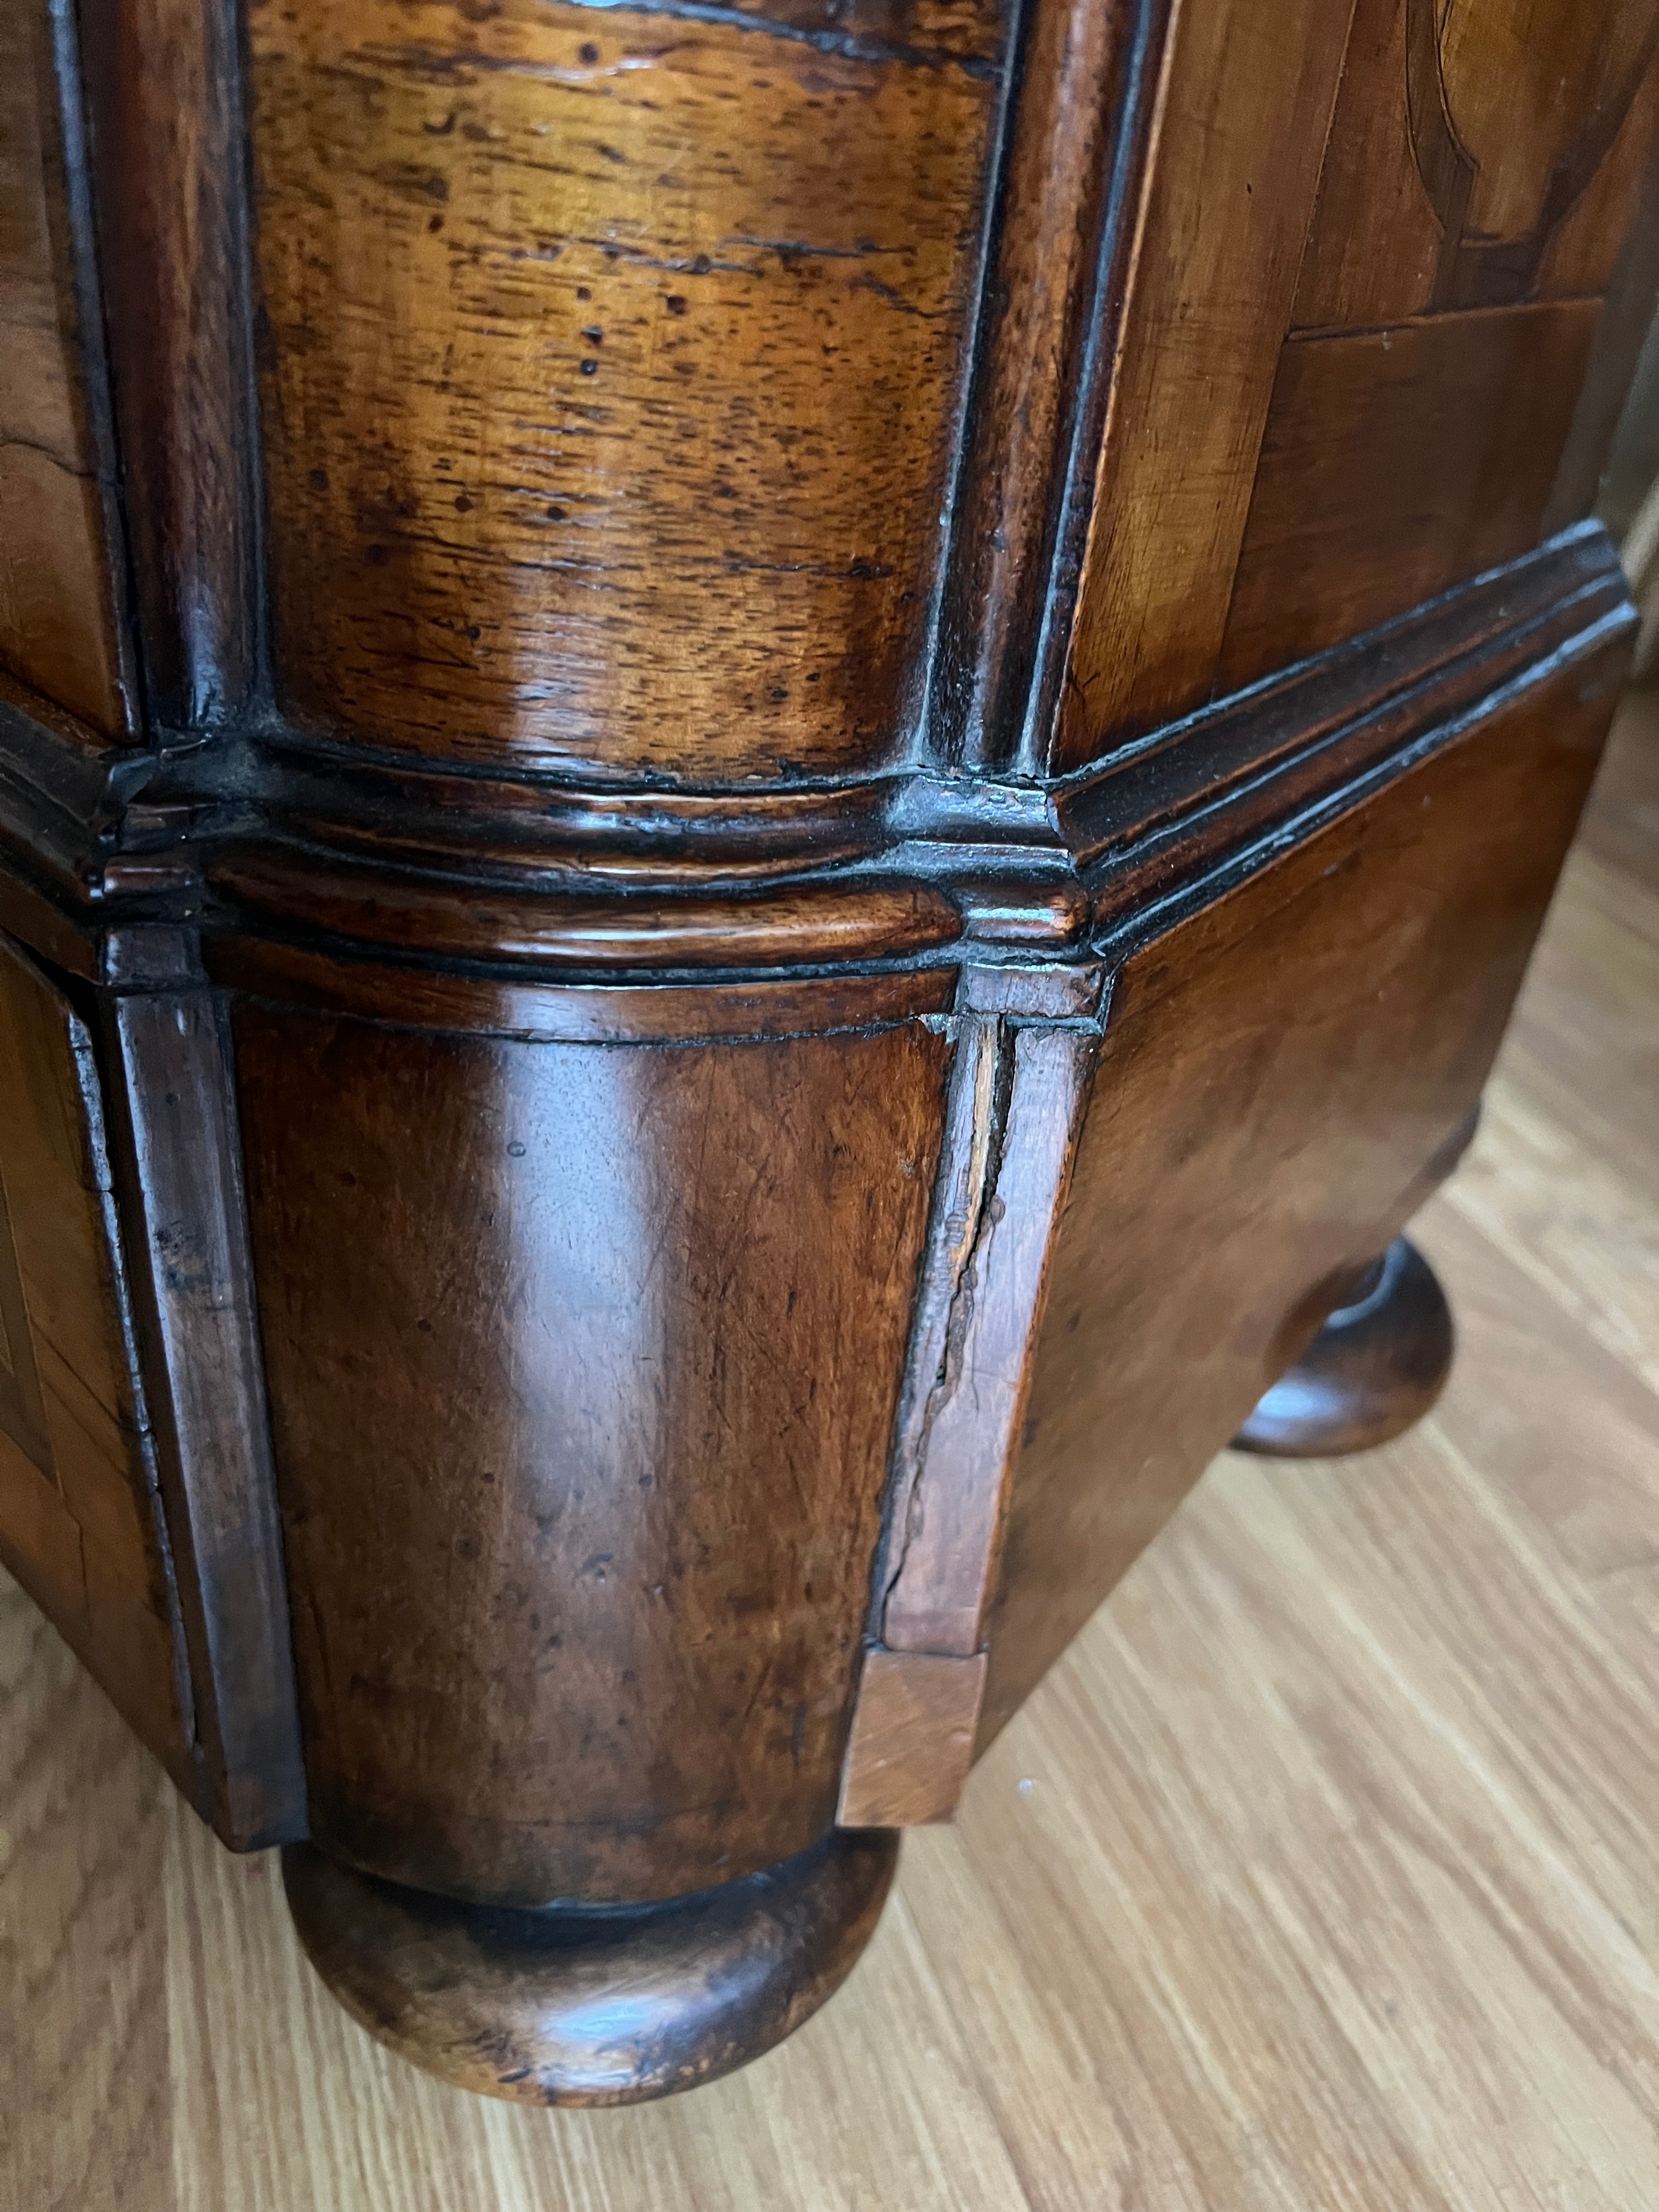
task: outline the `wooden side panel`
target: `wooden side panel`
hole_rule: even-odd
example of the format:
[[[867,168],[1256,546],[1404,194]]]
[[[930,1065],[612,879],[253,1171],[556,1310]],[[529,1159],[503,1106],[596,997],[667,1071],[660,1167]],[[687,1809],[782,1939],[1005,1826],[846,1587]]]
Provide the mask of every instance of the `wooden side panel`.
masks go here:
[[[89,1038],[71,1008],[19,953],[0,941],[0,1557],[43,1606],[139,1735],[193,1793],[185,1669],[143,1406],[137,1395],[96,1079]]]
[[[522,0],[264,0],[251,18],[270,526],[281,696],[301,720],[386,744],[480,761],[589,762],[623,770],[774,779],[856,769],[891,757],[915,715],[966,357],[996,98],[997,9],[926,4],[907,12],[902,46],[885,9],[795,10],[811,29]]]
[[[490,1901],[648,1899],[733,1878],[804,1847],[830,1826],[878,1534],[890,1438],[939,1139],[948,1040],[919,1023],[813,1038],[620,1048],[421,1035],[245,1006],[236,1022],[252,1224],[293,1605],[313,1836],[392,1877]]]
[[[1635,205],[1607,289],[1572,425],[1561,459],[1542,527],[1550,535],[1591,514],[1659,296],[1659,132],[1650,132]]]
[[[1518,556],[1537,542],[1596,331],[1599,303],[1583,301],[1443,314],[1388,330],[1294,339],[1283,349],[1217,679],[1224,692],[1398,614],[1455,582]]]
[[[1381,1248],[1419,1193],[1412,1185],[1477,1099],[1598,755],[1625,650],[1622,641],[1530,687],[1292,852],[1136,953],[1121,972],[1052,1269],[993,1616],[983,1740],[1008,1717],[1318,1323],[1343,1273]]]
[[[1277,360],[1287,325],[1347,30],[1346,0],[1289,0],[1269,9],[1251,0],[1213,0],[1179,12],[1121,360],[1116,366],[1060,723],[1058,766],[1071,769],[1097,756],[1113,735],[1147,728],[1206,696],[1221,641]]]
[[[1606,294],[1615,283],[1620,252],[1632,228],[1640,220],[1645,181],[1659,149],[1659,67],[1650,62],[1644,79],[1607,154],[1579,201],[1568,211],[1544,246],[1536,282],[1536,296],[1547,299]],[[1647,34],[1652,37],[1653,11],[1648,11]]]
[[[112,498],[112,467],[96,435],[84,347],[100,337],[85,331],[77,264],[90,245],[72,207],[61,122],[65,101],[72,112],[79,90],[60,82],[60,68],[73,70],[73,57],[58,46],[45,0],[12,0],[0,13],[0,659],[30,684],[111,738],[130,734],[134,715],[111,566],[119,530]]]

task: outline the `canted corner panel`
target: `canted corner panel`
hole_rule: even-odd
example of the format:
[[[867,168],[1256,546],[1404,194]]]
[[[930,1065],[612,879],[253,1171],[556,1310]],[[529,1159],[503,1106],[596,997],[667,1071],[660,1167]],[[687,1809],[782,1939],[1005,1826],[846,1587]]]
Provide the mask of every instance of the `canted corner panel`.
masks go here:
[[[994,1582],[1009,1473],[1014,1461],[1052,1243],[1099,1033],[1097,1015],[1063,1024],[972,1011],[960,1018],[942,1151],[895,1436],[886,1540],[842,1773],[838,1817],[844,1826],[906,1826],[950,1819],[967,1778],[984,1677],[983,1620]],[[982,997],[969,970],[962,998]]]
[[[67,1001],[9,940],[0,940],[0,1556],[47,1613],[139,1735],[194,1798],[199,1796],[189,1677],[154,1471],[153,1445],[137,1375],[93,1045]]]

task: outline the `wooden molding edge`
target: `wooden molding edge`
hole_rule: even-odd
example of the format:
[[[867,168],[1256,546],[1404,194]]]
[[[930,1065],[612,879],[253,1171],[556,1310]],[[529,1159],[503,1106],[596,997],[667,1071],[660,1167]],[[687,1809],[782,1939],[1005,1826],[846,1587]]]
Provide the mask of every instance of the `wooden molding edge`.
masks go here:
[[[947,1822],[952,1818],[971,1766],[987,1673],[988,1654],[946,1655],[876,1649],[867,1649],[863,1656],[836,1817],[838,1826],[849,1828],[902,1827]]]

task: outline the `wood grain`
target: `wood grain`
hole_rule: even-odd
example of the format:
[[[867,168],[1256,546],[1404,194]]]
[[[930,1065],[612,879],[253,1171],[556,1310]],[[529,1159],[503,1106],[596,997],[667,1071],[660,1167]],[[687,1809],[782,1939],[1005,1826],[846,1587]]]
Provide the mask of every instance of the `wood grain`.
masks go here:
[[[1241,0],[1177,12],[1121,360],[1115,366],[1054,766],[1072,770],[1107,750],[1110,741],[1178,714],[1206,696],[1219,646],[1279,352],[1285,331],[1348,28],[1348,8],[1323,0],[1294,0],[1270,13]]]
[[[97,300],[84,296],[91,242],[83,179],[66,155],[64,131],[78,125],[80,90],[73,31],[61,36],[65,19],[40,0],[17,0],[0,15],[0,658],[21,678],[111,738],[131,734],[137,705],[115,580],[122,553],[112,449],[104,430],[103,360]]]
[[[1659,76],[1649,70],[1627,103],[1628,74],[1653,26],[1650,9],[1587,5],[1540,14],[1501,0],[1463,0],[1442,12],[1440,39],[1455,127],[1467,131],[1470,171],[1465,213],[1470,230],[1489,241],[1519,240],[1537,226],[1563,147],[1562,134],[1578,124],[1588,146],[1611,139],[1574,204],[1560,211],[1534,253],[1525,295],[1549,301],[1601,294],[1635,207],[1659,109]],[[1407,17],[1418,0],[1357,0],[1342,80],[1297,288],[1293,319],[1297,327],[1370,329],[1411,319],[1434,304],[1443,231],[1414,149],[1408,107]]]
[[[1224,692],[1406,611],[1450,585],[1518,556],[1537,541],[1582,386],[1601,309],[1591,301],[1437,315],[1386,330],[1292,339],[1280,356],[1217,675]]]
[[[1323,1317],[1417,1203],[1424,1164],[1450,1144],[1476,1102],[1598,756],[1605,712],[1584,666],[1570,666],[1483,715],[1377,794],[1134,951],[1119,974],[1054,1257],[1011,1490],[1000,1584],[988,1623],[990,1664],[982,1725],[987,1738],[1006,1721]]]
[[[487,1903],[613,1902],[685,1894],[804,1850],[830,1826],[879,1529],[887,1449],[935,1158],[948,1041],[919,1022],[823,1037],[617,1048],[441,1036],[245,1006],[236,1025],[252,1237],[295,1620],[313,1837],[377,1874]]]
[[[891,759],[920,704],[923,609],[933,592],[974,299],[1001,17],[990,0],[904,8],[902,41],[870,40],[834,11],[799,10],[823,34],[721,9],[674,15],[512,0],[484,7],[434,0],[264,0],[252,11],[253,119],[279,692],[299,719],[380,744],[495,762],[600,762],[612,769],[780,781]]]
[[[902,1443],[878,1617],[881,1638],[893,1650],[969,1656],[979,1651],[1030,1376],[1030,1349],[1045,1304],[1051,1249],[1094,1060],[1097,1036],[1089,1028],[1028,1025],[1000,1036],[994,1020],[974,1041],[982,1103],[967,1138],[967,1161],[946,1161],[934,1222],[946,1246],[942,1270],[950,1293],[938,1328],[918,1330],[921,1360],[912,1370],[909,1406],[915,1433]]]
[[[103,537],[146,684],[145,731],[221,742],[88,748],[6,689],[0,904],[39,933],[0,1095],[7,1237],[0,1286],[4,1554],[228,1835],[316,1834],[341,1857],[335,1978],[382,1995],[424,1972],[406,1899],[367,1961],[344,1932],[373,1875],[440,1892],[459,1958],[501,1905],[623,1905],[654,1952],[665,1902],[807,1851],[836,1814],[938,1814],[953,1797],[983,1656],[988,1740],[1457,1146],[1586,783],[1632,625],[1595,527],[1533,544],[1591,451],[1613,231],[1644,168],[1659,0],[1408,0],[1375,99],[1406,144],[1436,232],[1422,310],[1376,328],[1288,330],[1339,104],[1357,0],[780,0],[257,1],[234,20],[213,0],[24,0],[39,94],[20,137],[23,290],[49,272],[73,418],[87,498],[121,496],[129,529]],[[1628,1200],[1604,1161],[1571,1186],[1601,1248],[1557,1263],[1591,1340],[1648,1382],[1659,1301],[1620,1249]],[[1469,1168],[1459,1205],[1486,1241],[1535,1277],[1554,1139],[1499,1103],[1513,1218]],[[1223,2198],[1226,2112],[1218,2095],[1182,2138],[1201,2195]],[[1041,2168],[1000,2109],[964,2136],[980,2174]],[[1237,2004],[1222,1929],[1214,1980],[1187,1997],[1212,2045]],[[658,2033],[633,1988],[628,2014],[643,2081]],[[1537,1087],[1572,1097],[1573,1068],[1539,1048]],[[24,523],[21,572],[61,583]]]
[[[1030,738],[1052,713],[1050,671],[1064,646],[1063,611],[1072,591],[1108,384],[1115,317],[1121,315],[1137,228],[1136,156],[1144,155],[1153,118],[1168,7],[1099,7],[1089,0],[1038,0],[1022,33],[1013,119],[1000,191],[993,258],[928,703],[927,748],[935,757],[988,765],[1031,764]]]
[[[0,1402],[0,1542],[11,1565],[113,1693],[133,1728],[193,1796],[193,1717],[146,1405],[137,1378],[128,1287],[117,1230],[101,1094],[90,1036],[66,1000],[11,944],[0,939],[0,1188],[3,1188],[4,1362],[9,1385]]]
[[[1659,295],[1659,133],[1649,130],[1625,239],[1613,266],[1577,407],[1543,520],[1543,530],[1552,534],[1591,512],[1597,503],[1600,485]],[[1659,108],[1659,72],[1656,72],[1652,104]]]
[[[1638,1302],[1659,1267],[1659,1136],[1650,1110],[1659,967],[1659,710],[1634,701],[1539,952],[1472,1159],[1416,1229],[1457,1305],[1460,1364],[1425,1427],[1368,1461],[1293,1467],[1224,1456],[979,1767],[957,1825],[908,1838],[896,1899],[846,1995],[753,2069],[675,2103],[619,2113],[542,2115],[487,2105],[416,2075],[361,2033],[307,1968],[281,1900],[274,1857],[233,1860],[175,1802],[95,1691],[21,1596],[0,1605],[1,1971],[29,2000],[0,2011],[0,2207],[21,2212],[659,2212],[781,2204],[811,2212],[1649,2212],[1659,2108],[1659,1796],[1650,1752],[1659,1690],[1659,1399]]]
[[[289,1626],[289,1602],[279,1528],[259,1328],[254,1304],[226,1015],[206,991],[155,991],[124,995],[111,1012],[114,1048],[125,1083],[125,1221],[151,1386],[160,1470],[179,1580],[180,1608],[196,1684],[197,1723],[209,1788],[208,1815],[226,1843],[242,1850],[296,1838],[307,1833],[306,1796]]]
[[[169,2028],[168,1901],[165,1872],[173,1792],[163,1773],[42,1616],[9,1578],[0,1583],[0,1972],[6,2024],[0,2032],[0,2203],[18,2212],[155,2212],[174,2203]],[[63,1753],[73,1743],[76,1772],[67,1791]],[[55,2108],[60,2123],[40,2124]]]
[[[1466,236],[1498,241],[1526,237],[1549,218],[1553,194],[1571,207],[1611,149],[1646,76],[1659,20],[1654,0],[1590,0],[1542,16],[1531,0],[1452,0],[1439,11],[1440,76],[1447,114],[1474,170],[1465,214]]]
[[[904,1828],[951,1820],[954,1814],[971,1768],[986,1673],[984,1652],[959,1656],[877,1648],[866,1652],[843,1771],[837,1819],[842,1828]]]
[[[257,665],[252,362],[250,356],[246,167],[237,26],[215,0],[83,0],[79,12],[89,100],[103,295],[123,470],[124,512],[131,548],[148,713],[173,732],[220,725],[244,705]]]

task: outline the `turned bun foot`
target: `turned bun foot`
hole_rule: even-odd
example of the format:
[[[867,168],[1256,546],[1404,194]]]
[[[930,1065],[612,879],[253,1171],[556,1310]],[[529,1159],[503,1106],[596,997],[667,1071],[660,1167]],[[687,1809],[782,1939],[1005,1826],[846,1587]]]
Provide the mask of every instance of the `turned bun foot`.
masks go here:
[[[1334,1457],[1373,1448],[1401,1435],[1431,1407],[1444,1385],[1454,1354],[1454,1328],[1449,1305],[1435,1273],[1414,1246],[1401,1237],[1366,1273],[1346,1304],[1331,1313],[1297,1362],[1265,1394],[1233,1441],[1235,1449],[1287,1457]]]
[[[617,2105],[666,2095],[730,2072],[783,2039],[839,1988],[875,1929],[897,1861],[896,1832],[836,1831],[821,1844],[763,1872],[695,1897],[638,1910],[527,1910],[475,1906],[363,1875],[305,1844],[283,1851],[287,1897],[308,1956],[334,1994],[368,2032],[412,2063],[454,2084],[503,2099],[542,2105]]]

